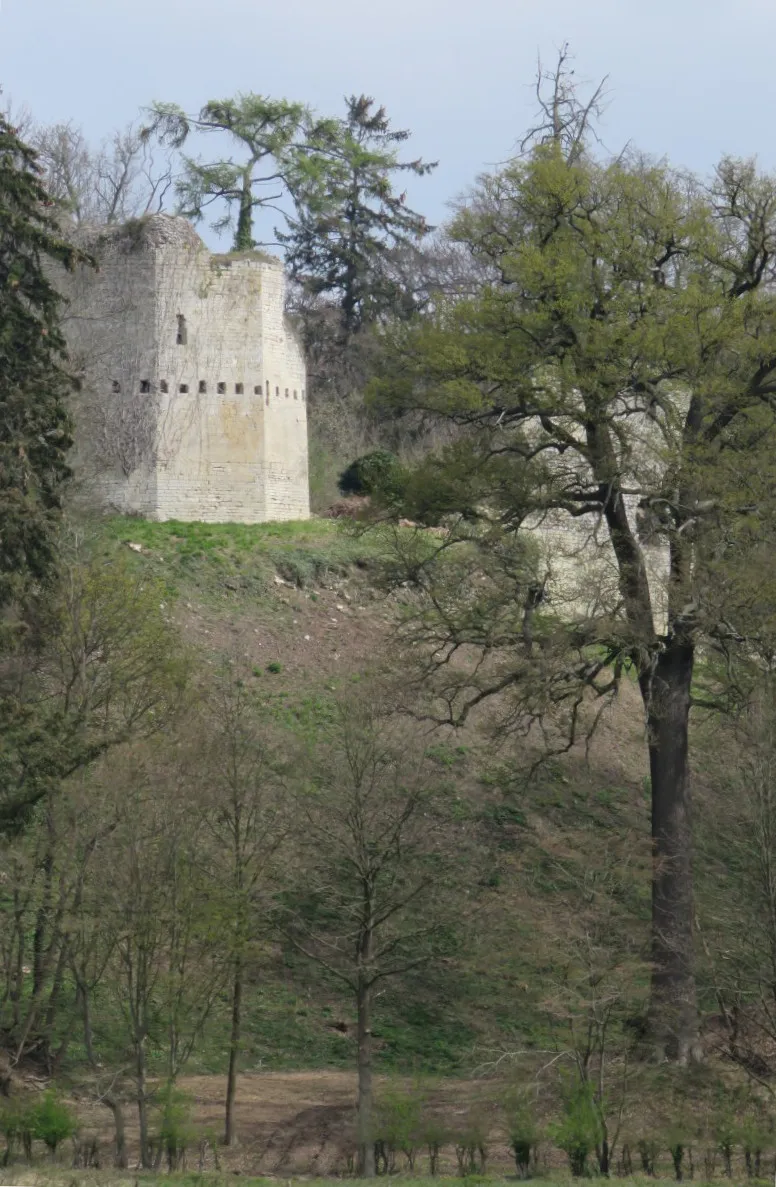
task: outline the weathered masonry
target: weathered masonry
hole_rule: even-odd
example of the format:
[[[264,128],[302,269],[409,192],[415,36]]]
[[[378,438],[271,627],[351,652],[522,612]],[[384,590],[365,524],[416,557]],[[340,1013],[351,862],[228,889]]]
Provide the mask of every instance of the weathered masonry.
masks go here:
[[[75,469],[84,495],[108,508],[158,519],[252,522],[309,517],[305,366],[302,347],[284,310],[285,276],[280,262],[256,252],[211,256],[187,220],[159,214],[123,226],[92,231],[86,245],[98,259],[99,271],[84,268],[61,283],[70,303],[63,321],[71,356],[84,381],[77,407]]]

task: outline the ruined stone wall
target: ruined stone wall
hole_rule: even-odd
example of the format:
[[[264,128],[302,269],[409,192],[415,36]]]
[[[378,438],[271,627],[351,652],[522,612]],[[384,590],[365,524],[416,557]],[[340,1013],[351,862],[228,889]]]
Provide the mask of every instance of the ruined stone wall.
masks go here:
[[[101,266],[96,277],[84,269],[65,286],[72,303],[66,330],[70,347],[84,358],[84,397],[78,409],[78,446],[75,463],[97,500],[123,511],[135,511],[157,519],[252,522],[308,516],[306,384],[302,349],[284,313],[285,279],[281,263],[253,252],[235,256],[211,256],[186,220],[157,216],[132,227],[103,232],[96,244]]]

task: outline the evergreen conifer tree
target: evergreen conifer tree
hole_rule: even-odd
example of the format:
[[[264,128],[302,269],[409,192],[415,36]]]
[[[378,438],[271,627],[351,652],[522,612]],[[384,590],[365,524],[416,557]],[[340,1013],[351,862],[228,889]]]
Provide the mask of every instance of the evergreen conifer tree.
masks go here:
[[[409,138],[408,130],[392,130],[384,107],[375,108],[372,98],[362,95],[349,97],[345,119],[321,123],[316,130],[320,148],[316,156],[305,160],[306,178],[298,187],[297,218],[289,232],[278,235],[286,249],[288,270],[314,294],[334,294],[341,312],[344,337],[349,337],[365,323],[402,305],[402,286],[390,275],[390,253],[398,246],[417,243],[430,229],[424,217],[407,206],[405,193],[395,193],[391,175],[401,172],[424,176],[436,166],[421,160],[399,161],[398,146]]]
[[[76,249],[63,240],[51,211],[52,203],[42,185],[35,152],[20,139],[15,129],[0,115],[0,606],[22,593],[30,582],[40,582],[50,574],[53,561],[53,540],[60,511],[63,485],[68,476],[67,452],[71,444],[71,427],[66,402],[72,383],[65,370],[65,345],[60,326],[61,300],[47,274],[47,264],[58,263],[71,269],[80,257]]]

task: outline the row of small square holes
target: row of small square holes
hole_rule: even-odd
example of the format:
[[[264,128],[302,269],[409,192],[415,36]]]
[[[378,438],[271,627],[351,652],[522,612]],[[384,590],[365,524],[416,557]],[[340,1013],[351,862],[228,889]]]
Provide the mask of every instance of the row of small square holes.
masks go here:
[[[142,380],[140,384],[140,392],[145,395],[151,392],[151,384],[149,380]],[[217,394],[226,394],[227,386],[226,382],[217,382]],[[207,394],[207,382],[200,379],[198,386],[199,394]],[[112,383],[112,393],[120,393],[121,387],[120,382],[115,379]],[[168,394],[169,388],[167,380],[161,380],[160,385],[160,391]],[[244,394],[244,383],[235,383],[235,394]],[[179,391],[182,395],[188,393],[189,389],[188,384],[179,384]],[[266,402],[269,403],[270,393],[270,383],[266,381]],[[254,385],[254,395],[262,395],[261,385]],[[298,390],[293,389],[293,399],[298,400]],[[280,388],[276,386],[275,391],[276,397],[280,398]],[[305,389],[301,390],[301,399],[305,401]],[[285,399],[289,398],[289,389],[285,389]]]

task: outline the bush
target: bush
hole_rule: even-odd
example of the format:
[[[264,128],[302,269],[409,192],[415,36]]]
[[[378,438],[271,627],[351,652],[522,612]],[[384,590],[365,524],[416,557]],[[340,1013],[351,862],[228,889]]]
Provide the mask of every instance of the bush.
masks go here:
[[[719,1152],[722,1156],[724,1173],[727,1178],[732,1178],[732,1161],[739,1134],[735,1118],[732,1113],[726,1109],[721,1109],[714,1118],[714,1134]]]
[[[490,1128],[486,1117],[476,1110],[472,1110],[463,1129],[458,1133],[455,1139],[456,1155],[460,1174],[467,1178],[478,1174],[485,1175],[487,1168],[488,1141]]]
[[[158,1134],[156,1140],[158,1155],[166,1154],[168,1169],[171,1172],[184,1168],[186,1151],[196,1137],[191,1117],[191,1101],[189,1096],[176,1088],[174,1084],[168,1084],[162,1092],[159,1102],[160,1117]]]
[[[657,1141],[652,1137],[639,1139],[638,1145],[638,1149],[643,1173],[651,1177],[655,1177],[657,1160],[660,1152],[660,1147]]]
[[[429,1173],[432,1177],[437,1175],[439,1170],[439,1157],[441,1149],[446,1145],[449,1139],[448,1129],[441,1118],[432,1114],[427,1114],[422,1117],[420,1133],[420,1142],[426,1147],[429,1163]]]
[[[394,502],[400,498],[404,485],[404,472],[397,456],[388,450],[377,449],[356,459],[341,474],[339,480],[339,490],[344,495],[353,495],[366,496],[378,494]]]
[[[44,1095],[33,1112],[32,1136],[44,1142],[53,1155],[62,1141],[73,1136],[77,1129],[77,1122],[72,1112],[53,1090],[49,1090]]]
[[[747,1178],[760,1178],[762,1174],[762,1164],[763,1154],[770,1144],[771,1137],[764,1123],[757,1117],[746,1117],[739,1131],[739,1141],[743,1149]]]
[[[536,1150],[540,1135],[539,1130],[530,1101],[521,1093],[516,1096],[510,1096],[505,1103],[505,1108],[510,1147],[514,1157],[518,1179],[526,1179],[530,1177],[532,1163],[535,1162]]]
[[[20,1144],[26,1157],[30,1159],[38,1109],[37,1102],[24,1101],[13,1097],[3,1101],[0,1110],[0,1128],[5,1139],[6,1147],[3,1158],[3,1164],[7,1167],[14,1159]]]
[[[396,1153],[404,1154],[409,1172],[414,1170],[417,1149],[421,1142],[421,1100],[417,1095],[398,1092],[386,1093],[378,1102],[375,1150],[377,1168],[385,1173],[394,1173],[396,1169]]]
[[[564,1116],[552,1129],[554,1140],[567,1156],[571,1172],[574,1177],[585,1176],[589,1156],[594,1151],[602,1136],[600,1122],[590,1086],[582,1083],[568,1090],[564,1102]]]

